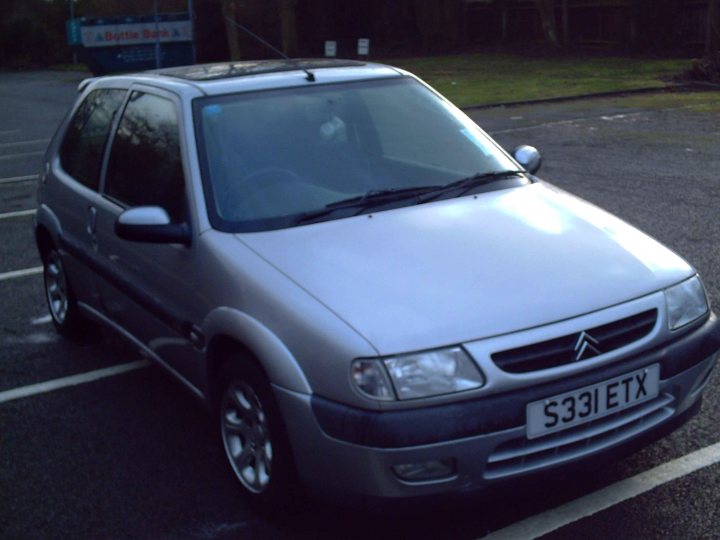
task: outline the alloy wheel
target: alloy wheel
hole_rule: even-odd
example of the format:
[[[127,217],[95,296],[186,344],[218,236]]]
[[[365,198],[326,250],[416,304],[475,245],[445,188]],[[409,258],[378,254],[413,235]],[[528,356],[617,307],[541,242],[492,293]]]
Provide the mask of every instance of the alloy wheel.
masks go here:
[[[53,250],[49,254],[46,261],[44,274],[45,280],[45,286],[49,309],[52,317],[60,325],[64,324],[67,318],[69,303],[67,283],[65,274],[60,257],[57,251]]]
[[[257,394],[251,386],[244,381],[234,381],[227,389],[223,398],[221,413],[221,428],[223,441],[226,453],[233,469],[243,486],[252,493],[262,493],[270,484],[272,468],[273,447],[270,435],[268,418]]]

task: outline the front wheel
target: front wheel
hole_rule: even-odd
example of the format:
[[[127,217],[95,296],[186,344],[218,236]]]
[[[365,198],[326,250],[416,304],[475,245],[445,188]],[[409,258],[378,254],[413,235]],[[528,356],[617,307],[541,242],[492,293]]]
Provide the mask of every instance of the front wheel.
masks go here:
[[[266,377],[258,367],[238,359],[224,368],[222,375],[224,384],[219,407],[220,430],[226,457],[245,494],[250,501],[266,509],[276,508],[287,504],[295,485],[291,452],[283,420]]]

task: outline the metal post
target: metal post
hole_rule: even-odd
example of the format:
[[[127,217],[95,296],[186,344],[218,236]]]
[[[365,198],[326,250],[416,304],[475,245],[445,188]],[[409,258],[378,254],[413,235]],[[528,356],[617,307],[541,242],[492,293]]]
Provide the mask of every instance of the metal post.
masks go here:
[[[69,0],[70,10],[70,17],[71,21],[74,21],[74,4],[75,0]],[[76,47],[76,45],[71,45],[72,49],[72,61],[73,65],[77,64],[77,54],[75,51],[74,47]],[[70,23],[73,24],[75,23]]]
[[[707,13],[706,38],[705,36],[705,51],[707,55],[711,55],[714,51],[713,50],[714,35],[713,37],[714,23],[717,24],[713,19],[714,12],[713,5],[714,0],[708,0]]]
[[[158,7],[157,0],[153,0],[153,10],[155,25],[155,31],[156,35],[155,42],[155,59],[156,69],[161,68],[160,49],[159,21],[158,12]]]
[[[197,63],[196,52],[196,44],[195,25],[195,21],[193,5],[193,0],[188,0],[188,11],[190,19],[191,31],[191,53],[192,63],[195,64]]]
[[[502,41],[506,43],[508,36],[508,4],[507,0],[503,0],[501,4],[501,27]]]

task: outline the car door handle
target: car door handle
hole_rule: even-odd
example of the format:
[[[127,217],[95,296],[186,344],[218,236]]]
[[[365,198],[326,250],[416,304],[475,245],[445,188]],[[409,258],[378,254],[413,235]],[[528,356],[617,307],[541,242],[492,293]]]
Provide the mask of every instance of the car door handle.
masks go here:
[[[97,211],[95,207],[89,206],[86,217],[86,230],[89,235],[94,236],[96,231]]]

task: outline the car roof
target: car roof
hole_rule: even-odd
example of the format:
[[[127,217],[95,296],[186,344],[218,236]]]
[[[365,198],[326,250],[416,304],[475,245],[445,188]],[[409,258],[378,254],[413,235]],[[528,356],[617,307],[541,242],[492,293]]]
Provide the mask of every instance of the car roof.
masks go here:
[[[365,62],[353,60],[331,59],[280,59],[278,60],[243,61],[173,67],[148,71],[151,73],[193,81],[206,81],[254,75],[300,70],[314,70],[326,68],[353,67],[366,66]]]
[[[407,74],[401,70],[382,64],[352,60],[319,58],[321,59],[290,59],[228,62],[164,68],[131,74],[102,77],[92,81],[110,81],[147,84],[183,93],[183,87],[209,95],[218,95],[230,93],[320,84],[325,84],[382,78],[399,77]],[[89,81],[83,81],[80,89],[84,88]],[[308,72],[312,73],[313,77],[308,77]]]

